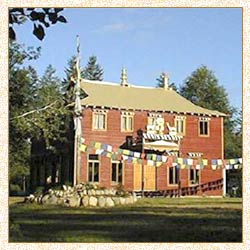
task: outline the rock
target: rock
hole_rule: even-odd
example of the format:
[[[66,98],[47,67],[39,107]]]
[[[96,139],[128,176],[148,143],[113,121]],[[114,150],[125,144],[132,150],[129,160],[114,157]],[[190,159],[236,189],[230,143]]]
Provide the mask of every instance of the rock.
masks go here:
[[[133,195],[133,201],[134,203],[137,202],[137,198],[136,195]]]
[[[96,195],[100,195],[100,190],[97,190],[95,191]]]
[[[111,188],[110,193],[111,195],[115,196],[116,194],[116,190],[112,189]]]
[[[100,195],[104,195],[105,194],[104,190],[100,190]]]
[[[102,196],[101,195],[98,199],[98,206],[101,207],[105,207],[106,203],[106,199]]]
[[[105,195],[109,195],[109,190],[107,189],[105,189],[104,192]]]
[[[112,197],[112,201],[113,200],[115,205],[119,205],[120,203],[120,198],[118,197]]]
[[[62,186],[62,187],[65,192],[67,190],[67,186],[65,185]]]
[[[107,197],[106,200],[106,206],[109,207],[113,207],[115,205],[113,199],[112,201],[111,197]]]
[[[91,196],[89,199],[89,205],[91,206],[95,206],[93,207],[97,206],[97,203],[98,201],[96,197]]]
[[[92,194],[92,190],[91,189],[87,191],[87,193],[90,197]]]
[[[131,201],[130,197],[126,197],[125,200],[125,204],[130,204],[131,202]]]
[[[65,202],[63,198],[58,198],[57,203],[59,205],[64,205]]]
[[[86,207],[89,205],[89,197],[88,196],[84,196],[82,199],[82,204],[85,208]]]
[[[68,199],[69,201],[69,206],[72,207],[79,207],[80,205],[80,198],[76,196],[74,196]]]
[[[95,196],[96,194],[96,192],[93,188],[92,190],[92,196]]]
[[[125,204],[125,198],[123,197],[118,198],[120,199],[120,204],[123,205]]]
[[[42,204],[45,204],[46,202],[50,197],[50,195],[49,194],[45,194],[42,198],[41,200]]]
[[[49,199],[44,200],[43,198],[42,200],[43,204],[56,205],[58,200],[58,199],[54,194],[52,195],[51,195],[47,198]]]

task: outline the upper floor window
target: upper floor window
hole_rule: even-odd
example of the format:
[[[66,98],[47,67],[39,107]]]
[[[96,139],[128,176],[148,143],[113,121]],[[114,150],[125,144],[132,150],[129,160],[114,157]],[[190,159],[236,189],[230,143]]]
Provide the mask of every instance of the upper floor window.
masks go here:
[[[134,115],[134,113],[132,112],[122,112],[121,117],[121,131],[125,132],[129,132],[133,131]]]
[[[199,118],[199,136],[209,136],[209,124],[210,118],[205,118],[201,117],[203,118]]]
[[[176,133],[179,135],[185,135],[186,125],[186,117],[184,116],[176,116],[175,119],[175,123]]]
[[[161,114],[151,113],[149,113],[148,118],[147,132],[150,133],[162,134],[164,130],[164,119]]]
[[[93,129],[98,130],[106,130],[107,126],[107,112],[103,110],[94,110],[93,113]]]

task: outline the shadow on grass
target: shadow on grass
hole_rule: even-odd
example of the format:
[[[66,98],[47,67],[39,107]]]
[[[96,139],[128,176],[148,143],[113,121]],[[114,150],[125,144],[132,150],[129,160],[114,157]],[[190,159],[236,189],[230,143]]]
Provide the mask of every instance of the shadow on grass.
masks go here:
[[[10,210],[10,217],[19,224],[23,237],[18,238],[10,234],[10,241],[43,242],[145,242],[242,242],[242,229],[241,210],[214,208],[186,208],[144,207],[119,207],[111,209],[79,209],[51,207],[36,207],[29,211],[26,205],[20,207],[16,206]]]

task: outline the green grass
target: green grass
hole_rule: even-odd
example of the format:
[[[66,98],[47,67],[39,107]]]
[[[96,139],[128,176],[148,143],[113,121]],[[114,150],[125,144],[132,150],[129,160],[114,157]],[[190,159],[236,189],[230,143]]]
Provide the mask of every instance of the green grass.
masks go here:
[[[54,206],[31,204],[10,203],[10,242],[242,242],[242,200],[235,198],[157,198],[154,199],[146,198],[139,200],[136,204],[111,208],[71,208]]]

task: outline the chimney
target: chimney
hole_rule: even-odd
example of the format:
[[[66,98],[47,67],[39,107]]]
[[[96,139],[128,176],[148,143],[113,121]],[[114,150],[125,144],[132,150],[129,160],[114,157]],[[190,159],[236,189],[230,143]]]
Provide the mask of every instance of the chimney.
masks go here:
[[[128,86],[127,77],[127,72],[125,68],[123,66],[121,76],[121,86]]]
[[[163,73],[163,88],[166,90],[170,89],[169,88],[169,77],[167,73]]]

